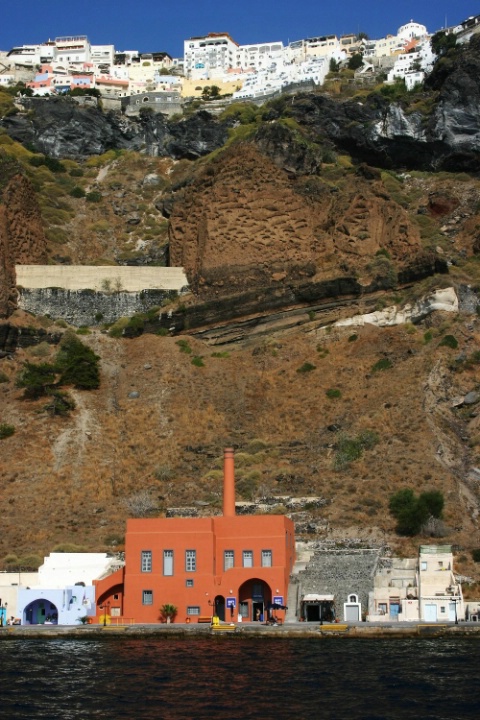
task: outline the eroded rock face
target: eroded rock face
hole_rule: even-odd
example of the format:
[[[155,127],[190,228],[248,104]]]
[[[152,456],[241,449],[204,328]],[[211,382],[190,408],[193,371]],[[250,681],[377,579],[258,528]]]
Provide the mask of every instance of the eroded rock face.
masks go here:
[[[15,308],[15,295],[14,291],[15,285],[15,269],[12,255],[10,251],[8,225],[4,206],[0,204],[0,317],[6,317],[11,314]]]
[[[343,184],[341,191],[321,176],[297,175],[279,168],[273,161],[283,164],[278,148],[261,143],[274,159],[261,154],[255,145],[247,143],[229,150],[202,170],[195,180],[174,195],[175,200],[170,218],[170,264],[184,266],[190,285],[201,295],[224,294],[308,280],[315,281],[346,275],[364,277],[366,286],[392,270],[391,263],[403,270],[423,263],[418,227],[412,223],[405,209],[390,198],[380,179],[369,180],[360,175]],[[372,260],[380,249],[386,256]],[[294,158],[295,150],[290,147],[289,158]],[[302,169],[303,157],[295,169]]]
[[[47,245],[40,213],[33,189],[28,180],[22,174],[16,174],[10,179],[3,192],[0,202],[0,317],[7,317],[16,309],[17,301],[15,270],[15,264],[41,264],[47,261]]]

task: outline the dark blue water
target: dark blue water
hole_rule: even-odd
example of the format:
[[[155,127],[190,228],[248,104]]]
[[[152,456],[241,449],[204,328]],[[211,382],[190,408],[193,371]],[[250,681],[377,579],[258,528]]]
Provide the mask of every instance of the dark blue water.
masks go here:
[[[273,639],[263,638],[241,639],[225,636],[217,638],[173,638],[78,640],[7,640],[0,642],[0,720],[41,718],[71,720],[87,718],[147,720],[214,719],[238,720],[248,718],[263,720],[401,720],[405,718],[423,720],[449,720],[480,719],[480,641],[475,638],[458,638],[364,640],[331,638]]]

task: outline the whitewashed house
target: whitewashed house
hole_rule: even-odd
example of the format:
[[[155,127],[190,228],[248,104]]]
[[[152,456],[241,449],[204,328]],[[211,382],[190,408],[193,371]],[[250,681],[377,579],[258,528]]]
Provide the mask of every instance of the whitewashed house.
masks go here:
[[[445,621],[456,621],[465,619],[465,610],[462,589],[453,572],[453,557],[451,545],[439,545],[437,546],[421,546],[419,557],[418,586],[420,609],[420,619],[430,622]]]
[[[93,617],[96,613],[94,580],[117,568],[118,561],[105,553],[51,553],[40,567],[35,578],[29,578],[29,583],[18,585],[15,612],[9,610],[8,614],[20,619],[21,624],[43,624],[76,625],[82,617]]]
[[[465,619],[465,608],[461,585],[456,578],[453,571],[453,557],[451,545],[427,545],[420,547],[418,559],[408,558],[395,558],[385,559],[378,569],[374,579],[374,589],[369,598],[369,612],[366,620],[378,622],[404,621],[447,622],[457,622]]]

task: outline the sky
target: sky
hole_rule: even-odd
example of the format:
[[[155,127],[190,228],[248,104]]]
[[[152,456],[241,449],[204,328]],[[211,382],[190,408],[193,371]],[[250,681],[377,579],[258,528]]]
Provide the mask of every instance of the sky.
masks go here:
[[[175,57],[183,57],[183,41],[193,36],[200,36],[213,32],[228,32],[239,45],[279,41],[285,43],[322,34],[340,34],[364,32],[373,40],[396,32],[400,26],[412,20],[427,26],[429,33],[456,24],[468,17],[480,14],[480,0],[399,0],[393,3],[382,0],[339,0],[242,0],[236,3],[225,0],[134,0],[82,0],[76,3],[63,0],[49,0],[45,4],[34,0],[4,0],[0,30],[0,50],[10,50],[14,45],[35,44],[64,35],[87,35],[92,44],[114,44],[117,51],[136,50],[141,52],[164,51]]]

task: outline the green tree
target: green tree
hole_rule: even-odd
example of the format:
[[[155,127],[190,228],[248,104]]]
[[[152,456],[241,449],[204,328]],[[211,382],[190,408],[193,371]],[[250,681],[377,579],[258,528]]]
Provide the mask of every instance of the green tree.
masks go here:
[[[55,386],[57,378],[56,370],[55,366],[49,363],[44,363],[36,364],[26,361],[17,379],[16,386],[25,389],[25,397],[32,399],[36,399],[45,395]]]
[[[431,39],[431,46],[434,53],[438,55],[443,55],[447,53],[451,49],[456,47],[457,40],[456,35],[452,33],[448,33],[448,34],[444,31],[440,31],[435,33]]]
[[[89,390],[98,388],[100,383],[99,362],[99,357],[72,332],[68,330],[63,337],[60,346],[55,365],[60,375],[59,385],[72,385],[77,389]]]
[[[428,491],[420,494],[418,502],[421,506],[425,508],[429,515],[433,516],[435,518],[441,518],[443,513],[444,505],[444,497],[442,492],[433,490],[435,491]]]
[[[362,54],[358,53],[356,53],[349,58],[348,63],[348,68],[351,70],[355,70],[359,68],[363,65],[363,58]]]
[[[439,491],[429,491],[422,493],[417,497],[411,488],[404,488],[391,496],[389,503],[389,509],[391,513],[397,521],[396,532],[401,535],[410,536],[417,535],[430,517],[441,518],[444,505],[444,501],[443,494]]]
[[[332,57],[329,62],[329,72],[334,73],[338,73],[340,68],[340,65],[338,61],[337,61]]]

